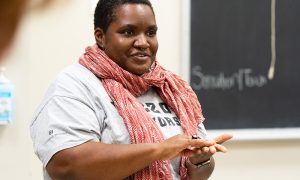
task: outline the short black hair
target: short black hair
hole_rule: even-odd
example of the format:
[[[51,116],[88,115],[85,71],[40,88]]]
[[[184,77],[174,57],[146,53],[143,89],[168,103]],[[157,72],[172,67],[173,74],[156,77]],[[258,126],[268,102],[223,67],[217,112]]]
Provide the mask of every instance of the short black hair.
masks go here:
[[[99,0],[96,7],[94,15],[94,29],[98,28],[97,27],[101,28],[105,34],[108,28],[108,27],[113,20],[114,16],[114,10],[120,6],[126,4],[141,4],[148,5],[151,9],[154,15],[154,11],[151,2],[148,0]]]

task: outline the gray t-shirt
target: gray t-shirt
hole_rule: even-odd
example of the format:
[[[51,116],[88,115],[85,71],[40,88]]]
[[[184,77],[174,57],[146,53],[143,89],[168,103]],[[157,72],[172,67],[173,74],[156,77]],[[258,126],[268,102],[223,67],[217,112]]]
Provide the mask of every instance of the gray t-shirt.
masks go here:
[[[61,150],[76,146],[89,141],[101,142],[111,144],[130,144],[130,137],[122,118],[119,114],[112,101],[106,92],[102,84],[96,76],[80,64],[76,63],[63,70],[57,77],[50,86],[42,102],[38,108],[35,114],[30,128],[35,152],[44,165],[44,179],[50,179],[45,169],[46,165],[54,154]],[[182,133],[180,122],[176,116],[162,100],[152,87],[150,90],[140,97],[138,99],[143,105],[146,110],[161,129],[165,138],[167,138]],[[179,172],[179,158],[171,160],[171,166],[172,174],[174,179],[180,179]],[[202,138],[206,138],[206,132],[203,124],[199,124],[199,134]]]

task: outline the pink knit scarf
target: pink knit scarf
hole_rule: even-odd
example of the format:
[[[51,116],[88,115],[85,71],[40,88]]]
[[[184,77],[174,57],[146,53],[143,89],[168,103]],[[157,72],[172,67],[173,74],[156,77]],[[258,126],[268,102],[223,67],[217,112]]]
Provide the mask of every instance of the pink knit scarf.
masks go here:
[[[135,75],[121,68],[113,61],[100,49],[95,45],[86,48],[86,51],[80,59],[79,62],[97,76],[101,81],[105,89],[113,101],[125,124],[129,133],[131,139],[131,143],[135,144],[144,143],[156,143],[164,140],[163,135],[159,128],[141,104],[136,97],[143,95],[148,90],[153,86],[156,89],[160,96],[176,114],[180,120],[183,132],[188,135],[192,135],[196,134],[198,124],[204,120],[202,113],[200,104],[195,94],[189,85],[178,76],[162,68],[157,61],[154,62],[152,70],[140,76]],[[172,179],[170,171],[169,162],[165,160],[157,161],[133,175],[136,180],[152,180],[161,179],[168,180]],[[187,170],[185,167],[185,158],[182,158],[180,171],[181,179],[187,179]]]

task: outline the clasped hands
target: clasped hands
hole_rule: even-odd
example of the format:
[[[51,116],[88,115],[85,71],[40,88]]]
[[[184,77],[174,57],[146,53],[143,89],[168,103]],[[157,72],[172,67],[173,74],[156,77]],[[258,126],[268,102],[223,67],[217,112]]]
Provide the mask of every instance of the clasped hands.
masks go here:
[[[201,140],[197,142],[193,142],[196,144],[194,146],[188,147],[185,151],[185,155],[189,157],[191,163],[196,164],[203,162],[209,159],[217,152],[221,152],[225,153],[227,152],[227,148],[221,144],[229,140],[233,137],[231,134],[223,134],[211,140],[195,139],[196,140]]]
[[[200,139],[194,139],[190,136],[182,134],[181,134],[174,136],[158,144],[161,154],[160,153],[161,157],[160,159],[165,160],[169,160],[175,158],[179,156],[184,156],[189,157],[191,163],[195,164],[208,160],[211,156],[217,152],[221,152],[225,153],[227,151],[226,147],[222,145],[225,142],[229,140],[233,137],[231,134],[223,134],[217,137],[210,140]]]

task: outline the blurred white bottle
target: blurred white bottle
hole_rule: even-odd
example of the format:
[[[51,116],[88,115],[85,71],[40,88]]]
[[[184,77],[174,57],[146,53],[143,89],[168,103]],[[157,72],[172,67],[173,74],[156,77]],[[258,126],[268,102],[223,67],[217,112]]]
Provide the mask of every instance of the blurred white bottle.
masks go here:
[[[13,89],[14,87],[12,83],[5,77],[4,73],[5,69],[4,67],[0,67],[0,125],[3,124],[7,124],[13,121],[13,110],[14,98]]]

